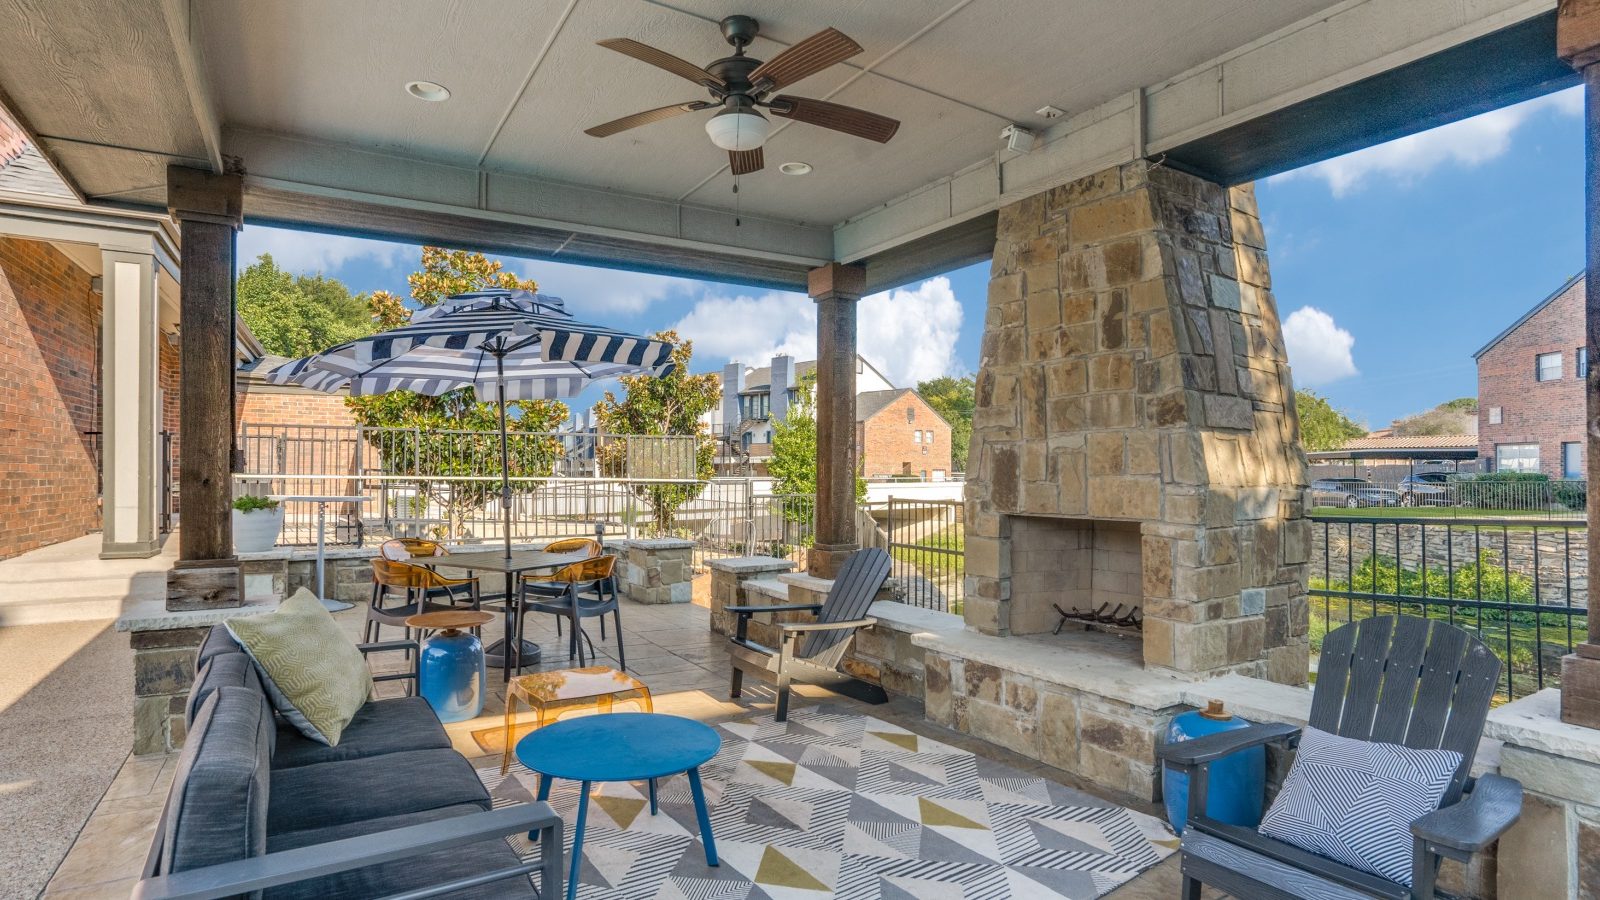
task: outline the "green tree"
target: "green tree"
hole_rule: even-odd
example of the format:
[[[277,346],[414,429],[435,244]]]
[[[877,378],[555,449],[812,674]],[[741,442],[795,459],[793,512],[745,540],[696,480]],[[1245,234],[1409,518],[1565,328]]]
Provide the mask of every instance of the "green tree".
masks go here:
[[[1445,402],[1428,411],[1397,420],[1392,423],[1393,433],[1402,436],[1425,436],[1470,434],[1475,432],[1477,412],[1476,398],[1466,397]]]
[[[972,431],[972,422],[975,409],[975,378],[969,375],[959,378],[944,376],[918,383],[917,391],[951,426],[952,465],[956,471],[966,471],[969,444]]]
[[[294,275],[280,268],[269,254],[263,254],[240,274],[237,284],[238,313],[269,353],[290,357],[306,356],[375,331],[366,295],[353,295],[343,283],[318,273],[313,275]]]
[[[347,405],[358,422],[370,427],[416,429],[410,440],[396,440],[381,433],[369,433],[386,473],[449,476],[498,476],[501,472],[498,448],[498,405],[480,400],[469,386],[434,398],[407,391],[346,399]],[[419,270],[407,277],[415,306],[431,307],[453,294],[495,287],[537,291],[537,282],[503,271],[502,264],[476,253],[424,246]],[[559,439],[549,435],[570,415],[567,406],[557,400],[508,402],[509,476],[521,479],[548,477],[563,450]],[[423,480],[418,483],[427,497],[444,509],[449,536],[460,537],[465,519],[499,493],[500,485],[496,480]],[[409,320],[410,308],[395,295],[380,291],[365,300],[369,315],[390,328]]]
[[[784,421],[773,422],[771,454],[767,469],[774,480],[776,492],[784,495],[815,496],[817,489],[817,431],[815,401],[816,380],[813,372],[800,378],[795,400],[790,406]],[[784,516],[791,521],[809,520],[808,510],[785,503]],[[856,497],[858,501],[865,500],[867,483],[858,475],[856,479]]]
[[[694,482],[633,482],[630,490],[651,509],[654,529],[664,535],[674,530],[678,508],[698,496],[714,473],[715,442],[700,417],[720,404],[721,382],[716,374],[691,375],[692,341],[680,341],[676,332],[669,330],[653,334],[654,339],[674,344],[672,373],[663,377],[643,375],[620,378],[625,394],[622,400],[608,390],[593,409],[600,432],[622,436],[671,436],[694,437]],[[597,451],[601,472],[607,477],[628,478],[632,442],[621,440],[604,442]]]
[[[1319,451],[1339,449],[1348,439],[1365,435],[1366,429],[1335,408],[1323,397],[1310,390],[1296,390],[1295,398],[1303,444],[1307,451]]]

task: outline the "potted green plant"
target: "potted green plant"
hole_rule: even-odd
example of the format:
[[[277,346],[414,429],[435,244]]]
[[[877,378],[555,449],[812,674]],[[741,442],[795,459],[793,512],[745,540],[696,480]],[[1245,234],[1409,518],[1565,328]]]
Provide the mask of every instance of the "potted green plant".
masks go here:
[[[283,510],[279,501],[258,495],[242,495],[233,500],[232,527],[236,552],[241,553],[263,552],[272,549],[276,543],[283,523]]]

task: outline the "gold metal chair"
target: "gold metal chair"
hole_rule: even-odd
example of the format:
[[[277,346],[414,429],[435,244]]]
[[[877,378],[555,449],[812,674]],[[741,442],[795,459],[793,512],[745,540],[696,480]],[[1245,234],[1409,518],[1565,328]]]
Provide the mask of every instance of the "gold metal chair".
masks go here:
[[[448,553],[441,544],[435,541],[418,538],[394,538],[384,542],[380,547],[380,555],[386,559],[398,562],[404,562],[413,557],[429,557],[445,555]]]
[[[523,577],[524,595],[530,592],[546,596],[560,596],[565,590],[561,576],[564,569],[548,573],[525,573]],[[576,537],[557,540],[546,545],[545,552],[560,553],[584,552],[587,558],[594,558],[603,554],[603,545],[597,539]],[[601,633],[602,641],[606,639],[604,618],[601,618]],[[558,638],[562,635],[561,619],[557,617]]]
[[[466,589],[469,608],[477,610],[481,607],[479,587],[477,578],[452,579],[422,566],[387,559],[380,556],[372,559],[373,575],[372,597],[368,607],[365,640],[376,642],[382,625],[403,627],[409,640],[411,628],[404,623],[407,617],[427,612],[447,611],[458,608],[457,588]],[[385,607],[383,602],[393,591],[402,591],[406,601],[401,606]],[[428,598],[442,594],[451,598],[448,604],[433,602]]]

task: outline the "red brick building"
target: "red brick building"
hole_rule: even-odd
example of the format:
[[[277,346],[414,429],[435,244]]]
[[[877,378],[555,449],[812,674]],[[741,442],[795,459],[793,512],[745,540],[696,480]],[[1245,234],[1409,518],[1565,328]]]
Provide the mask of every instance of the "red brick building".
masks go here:
[[[863,478],[908,477],[939,481],[949,477],[952,464],[951,431],[949,424],[914,390],[907,388],[866,392],[858,395],[856,409],[856,442]]]
[[[1585,285],[1580,271],[1474,354],[1478,369],[1479,454],[1488,469],[1541,472],[1553,478],[1585,478],[1585,379],[1587,368],[1584,322]]]

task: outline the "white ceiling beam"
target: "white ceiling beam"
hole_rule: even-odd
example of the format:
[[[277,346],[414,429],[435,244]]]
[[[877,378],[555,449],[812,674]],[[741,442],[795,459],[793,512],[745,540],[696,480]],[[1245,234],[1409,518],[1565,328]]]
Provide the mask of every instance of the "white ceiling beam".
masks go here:
[[[162,0],[162,11],[173,45],[173,49],[210,165],[215,173],[223,174],[225,166],[222,153],[222,131],[205,66],[197,28],[197,21],[192,8],[193,0]]]
[[[997,209],[1003,205],[1141,156],[1156,156],[1171,149],[1549,13],[1556,0],[1348,0],[1324,12],[1273,33],[1159,83],[1138,88],[1099,106],[1064,118],[1043,135],[1031,154],[1000,153],[834,226],[835,259],[845,262],[859,261]]]

